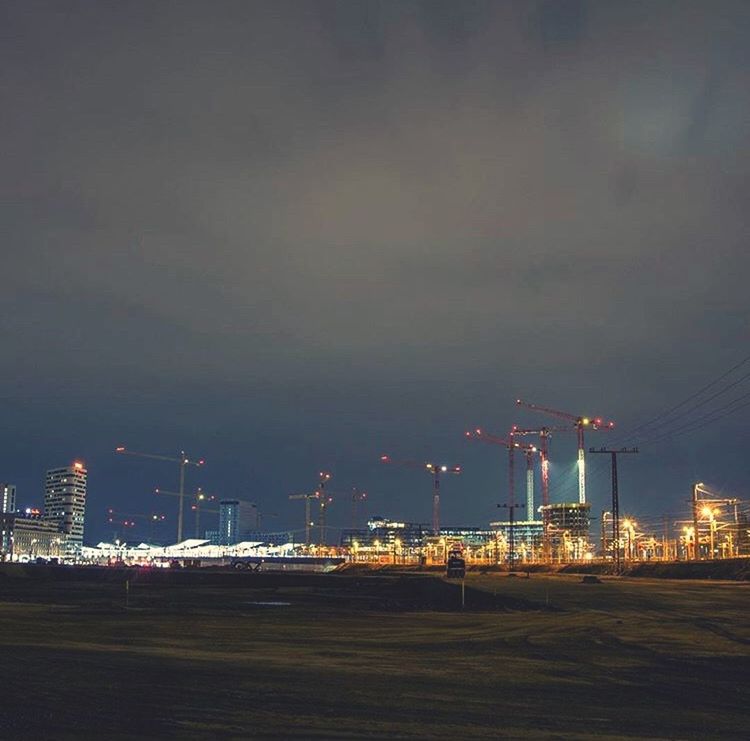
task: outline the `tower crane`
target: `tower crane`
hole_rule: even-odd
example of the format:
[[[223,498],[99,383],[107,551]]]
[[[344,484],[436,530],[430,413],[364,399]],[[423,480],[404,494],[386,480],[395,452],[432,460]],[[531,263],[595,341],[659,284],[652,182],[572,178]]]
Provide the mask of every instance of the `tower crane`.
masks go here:
[[[139,516],[118,512],[110,508],[107,511],[107,522],[112,525],[116,526],[113,530],[113,537],[116,541],[118,537],[125,541],[125,530],[128,528],[133,528],[136,524],[135,519]]]
[[[332,503],[333,499],[331,495],[326,493],[325,488],[327,482],[332,478],[332,474],[328,472],[322,471],[319,473],[318,500],[319,504],[318,513],[318,524],[320,543],[323,546],[326,542],[326,516],[328,506]]]
[[[219,509],[207,509],[203,506],[203,502],[211,501],[215,501],[215,496],[205,494],[199,486],[193,496],[193,502],[190,506],[191,510],[195,513],[195,538],[199,539],[200,517],[201,511],[208,513],[215,514],[219,513]],[[158,488],[154,490],[156,495],[166,495],[180,497],[184,496],[179,492],[174,492]]]
[[[215,501],[216,497],[213,495],[207,495],[199,488],[195,495],[195,502],[191,505],[191,509],[195,512],[195,537],[196,539],[200,538],[200,515],[202,511],[211,514],[220,514],[220,509],[208,509],[204,507],[204,502]]]
[[[326,531],[326,513],[327,507],[333,502],[333,497],[325,492],[325,485],[332,477],[332,473],[321,471],[319,475],[318,489],[311,493],[305,493],[288,495],[290,500],[305,500],[305,533],[306,545],[310,544],[311,529],[315,524],[311,518],[311,502],[316,499],[319,503],[317,523],[321,545],[325,543]]]
[[[610,421],[606,422],[599,417],[593,418],[564,412],[517,399],[516,405],[570,421],[577,434],[577,441],[578,453],[577,457],[578,475],[579,504],[584,504],[586,500],[585,477],[584,428],[588,427],[595,430],[608,430],[614,428],[614,422]]]
[[[187,466],[194,466],[199,467],[205,464],[204,459],[192,460],[188,458],[184,451],[181,451],[179,458],[161,455],[152,454],[129,450],[124,446],[118,446],[115,451],[117,454],[121,454],[150,459],[171,462],[179,464],[179,502],[177,526],[177,543],[181,542],[183,535],[184,505],[184,494],[185,470]]]
[[[420,463],[420,462],[408,460],[400,461],[394,461],[389,455],[382,455],[380,460],[384,463],[425,470],[432,476],[433,482],[432,530],[434,535],[439,535],[440,529],[440,482],[442,474],[450,474],[459,475],[462,471],[461,466],[455,465],[446,465],[429,462]]]
[[[313,524],[311,520],[311,501],[318,498],[318,492],[311,493],[302,493],[289,495],[289,500],[304,500],[305,504],[305,541],[306,545],[310,545],[310,538],[311,528]]]
[[[153,543],[154,535],[154,528],[159,522],[163,522],[166,518],[165,514],[157,513],[144,514],[138,513],[124,513],[108,507],[107,512],[107,522],[113,524],[119,525],[124,528],[131,528],[136,526],[136,520],[141,520],[149,522],[149,541]]]
[[[353,487],[351,493],[351,520],[350,524],[352,531],[358,528],[358,519],[357,512],[359,503],[367,503],[367,493],[358,489],[357,487]]]
[[[472,431],[468,431],[464,434],[468,439],[477,440],[490,444],[498,445],[507,448],[509,453],[508,466],[508,500],[509,506],[515,506],[515,450],[521,450],[524,454],[527,462],[526,473],[527,488],[526,499],[528,518],[532,517],[534,505],[534,483],[533,462],[534,454],[539,451],[536,446],[530,444],[517,442],[513,438],[515,433],[512,429],[507,438],[502,437],[488,433],[478,428]]]
[[[558,426],[543,426],[535,429],[523,428],[514,425],[511,430],[511,436],[523,436],[534,435],[539,437],[539,446],[541,477],[542,509],[542,520],[543,526],[542,539],[544,557],[547,561],[551,554],[549,538],[549,513],[546,507],[550,503],[549,492],[549,441],[552,433],[559,431],[569,431],[573,428]],[[527,469],[527,479],[530,474]],[[531,475],[533,476],[533,469]]]
[[[540,456],[541,481],[542,503],[543,506],[549,504],[549,441],[553,432],[569,431],[573,428],[557,426],[543,426],[535,429],[523,428],[514,425],[511,429],[511,436],[528,436],[533,435],[539,437],[539,444],[538,448]]]

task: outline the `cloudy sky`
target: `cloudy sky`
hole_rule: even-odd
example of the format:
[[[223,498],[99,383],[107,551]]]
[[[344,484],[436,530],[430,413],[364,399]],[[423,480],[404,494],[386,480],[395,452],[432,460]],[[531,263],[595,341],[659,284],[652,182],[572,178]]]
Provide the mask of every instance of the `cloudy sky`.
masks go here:
[[[273,529],[302,526],[301,506],[286,495],[314,488],[317,470],[330,469],[336,491],[358,486],[370,492],[370,513],[429,522],[430,480],[418,471],[378,466],[379,455],[464,464],[466,472],[444,486],[444,522],[485,525],[506,495],[504,453],[463,439],[463,430],[477,425],[502,433],[512,424],[540,423],[546,418],[513,407],[517,397],[576,413],[605,415],[625,431],[681,401],[748,355],[748,205],[750,193],[750,6],[743,2],[467,1],[373,2],[45,2],[3,0],[0,4],[0,238],[3,282],[0,291],[0,479],[17,483],[20,504],[40,503],[44,470],[81,456],[91,469],[87,535],[93,540],[106,534],[104,509],[173,514],[174,502],[155,502],[152,487],[176,487],[176,471],[161,463],[114,457],[115,444],[167,454],[184,449],[209,461],[188,485],[257,501]],[[680,511],[695,479],[736,495],[749,494],[745,410],[694,431],[651,443],[641,430],[642,454],[622,464],[622,509],[645,517]],[[553,440],[553,499],[575,499],[573,435]],[[590,460],[593,511],[608,504],[605,460]],[[741,385],[678,422],[694,419],[743,392]],[[348,507],[341,498],[331,514],[335,525],[348,524]],[[631,440],[592,433],[588,445]]]

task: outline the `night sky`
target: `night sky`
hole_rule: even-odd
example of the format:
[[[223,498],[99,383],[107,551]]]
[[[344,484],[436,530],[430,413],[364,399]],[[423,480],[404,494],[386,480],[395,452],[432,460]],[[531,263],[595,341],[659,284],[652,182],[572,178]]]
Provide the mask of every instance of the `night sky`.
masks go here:
[[[167,511],[174,529],[175,500],[155,501],[153,487],[176,488],[176,466],[113,455],[118,443],[148,452],[205,456],[206,469],[189,472],[188,487],[258,502],[270,530],[302,527],[302,505],[286,495],[314,488],[319,469],[332,471],[331,490],[367,489],[372,514],[430,522],[430,479],[421,471],[380,466],[379,455],[463,464],[466,474],[444,482],[443,523],[481,525],[496,517],[506,492],[504,451],[463,440],[463,431],[477,425],[496,432],[553,420],[514,408],[517,397],[576,413],[606,416],[625,431],[679,402],[748,355],[748,207],[750,192],[750,5],[745,2],[440,2],[38,2],[0,2],[0,189],[2,265],[0,300],[0,479],[17,484],[20,505],[41,504],[44,470],[82,458],[90,468],[86,540],[105,538],[108,505],[129,513]],[[645,518],[684,511],[691,484],[699,479],[730,495],[748,495],[747,409],[690,433],[648,442],[619,433],[591,433],[586,443],[642,442],[642,453],[621,462],[621,510]],[[574,434],[552,440],[552,500],[575,499]],[[608,504],[608,461],[591,455],[589,493],[595,515]],[[743,383],[693,414],[693,419],[749,390]],[[330,512],[333,525],[348,525],[349,507],[340,499]]]

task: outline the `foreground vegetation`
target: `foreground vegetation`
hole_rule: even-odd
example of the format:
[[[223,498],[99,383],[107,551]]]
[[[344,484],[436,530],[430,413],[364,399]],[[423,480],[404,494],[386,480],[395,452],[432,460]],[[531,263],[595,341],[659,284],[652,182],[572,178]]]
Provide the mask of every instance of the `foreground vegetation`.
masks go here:
[[[178,737],[183,738],[226,737],[345,738],[354,737],[531,738],[739,738],[747,736],[750,665],[750,626],[747,584],[619,580],[583,585],[581,577],[470,575],[466,583],[466,610],[460,611],[460,586],[419,575],[256,578],[252,575],[153,581],[133,578],[126,596],[124,576],[70,581],[27,573],[0,576],[0,642],[7,679],[0,714],[0,738]]]

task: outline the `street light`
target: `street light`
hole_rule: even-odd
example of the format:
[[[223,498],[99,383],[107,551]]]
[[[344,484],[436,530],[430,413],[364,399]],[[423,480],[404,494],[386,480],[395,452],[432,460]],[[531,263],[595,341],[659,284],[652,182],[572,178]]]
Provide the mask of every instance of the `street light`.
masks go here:
[[[634,520],[626,519],[623,522],[623,527],[627,530],[628,538],[628,558],[633,560],[634,556],[635,526],[636,528],[637,524]]]
[[[695,531],[694,527],[690,526],[684,526],[683,529],[685,545],[686,554],[686,558],[690,560],[690,553],[692,549],[693,554],[693,558],[695,558]]]
[[[710,558],[714,559],[714,549],[716,526],[716,522],[715,515],[719,513],[718,508],[713,508],[707,505],[702,508],[701,513],[704,517],[708,518],[709,522],[710,552]]]

